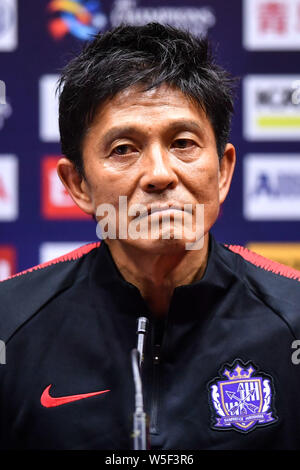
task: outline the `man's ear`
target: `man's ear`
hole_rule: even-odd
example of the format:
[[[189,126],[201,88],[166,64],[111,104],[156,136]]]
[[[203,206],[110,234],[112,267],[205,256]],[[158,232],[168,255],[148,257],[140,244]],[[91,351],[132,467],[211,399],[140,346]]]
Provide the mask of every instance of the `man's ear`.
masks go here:
[[[92,215],[94,214],[92,199],[90,194],[89,187],[84,177],[79,173],[75,167],[74,163],[64,157],[58,161],[57,168],[57,172],[60,179],[75,203],[78,206],[86,213]]]
[[[219,200],[221,205],[225,200],[229,191],[234,170],[235,166],[236,158],[236,154],[234,146],[232,144],[228,143],[225,148],[223,156],[219,164]]]

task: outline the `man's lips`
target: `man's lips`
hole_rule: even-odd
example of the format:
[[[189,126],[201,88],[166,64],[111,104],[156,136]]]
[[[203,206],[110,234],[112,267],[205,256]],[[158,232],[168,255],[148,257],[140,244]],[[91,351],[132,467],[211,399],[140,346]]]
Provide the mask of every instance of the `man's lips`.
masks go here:
[[[166,203],[154,203],[145,205],[145,209],[140,212],[139,216],[136,217],[137,221],[145,217],[150,216],[155,213],[166,212],[166,211],[170,212],[177,211],[186,212],[190,214],[192,214],[192,212],[191,208],[192,204],[188,204],[188,206],[189,207],[184,207],[188,203],[182,204],[181,204],[177,202],[170,202]]]

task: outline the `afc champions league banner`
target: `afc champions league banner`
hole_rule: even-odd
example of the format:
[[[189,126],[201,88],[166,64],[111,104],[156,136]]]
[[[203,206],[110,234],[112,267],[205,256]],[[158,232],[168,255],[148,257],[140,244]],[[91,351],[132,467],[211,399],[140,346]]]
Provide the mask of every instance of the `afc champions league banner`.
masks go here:
[[[210,40],[218,62],[234,76],[239,77],[230,140],[237,149],[237,164],[230,193],[221,210],[213,232],[218,241],[244,245],[268,257],[300,269],[300,77],[299,62],[300,40],[300,0],[232,0],[225,2],[213,0],[0,0],[0,279],[63,254],[85,243],[98,240],[95,221],[76,207],[57,176],[56,164],[61,155],[58,128],[58,105],[55,90],[59,71],[97,31],[103,32],[122,23],[140,25],[155,21],[188,30],[198,36],[207,36]],[[224,403],[230,403],[234,394],[242,400],[241,390],[250,393],[255,413],[265,398],[255,388],[260,379],[249,378],[247,384],[241,381],[234,387],[230,383],[219,381],[217,385],[224,396]],[[220,414],[220,425],[228,425]]]

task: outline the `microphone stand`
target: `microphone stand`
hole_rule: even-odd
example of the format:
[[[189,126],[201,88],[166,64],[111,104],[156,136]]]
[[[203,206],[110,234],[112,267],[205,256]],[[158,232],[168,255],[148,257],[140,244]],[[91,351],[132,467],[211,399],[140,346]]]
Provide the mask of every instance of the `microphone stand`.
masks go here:
[[[144,353],[145,339],[148,322],[147,318],[143,317],[139,317],[137,331],[138,338],[137,343],[137,348],[132,350],[131,355],[133,376],[135,387],[135,409],[133,417],[133,444],[134,450],[147,450],[147,424],[146,413],[144,412],[143,401],[143,395],[141,373],[144,357]]]

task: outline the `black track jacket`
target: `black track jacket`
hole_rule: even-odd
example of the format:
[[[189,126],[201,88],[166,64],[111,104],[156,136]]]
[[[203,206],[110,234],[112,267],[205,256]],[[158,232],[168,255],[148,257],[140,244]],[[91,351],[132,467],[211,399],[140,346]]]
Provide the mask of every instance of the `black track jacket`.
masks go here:
[[[0,338],[6,345],[6,358],[0,366],[0,445],[2,449],[132,449],[132,417],[134,410],[134,387],[130,351],[137,346],[136,321],[139,316],[149,316],[149,324],[143,373],[144,401],[149,423],[150,449],[300,449],[300,365],[292,357],[300,359],[291,344],[300,337],[300,273],[261,257],[241,247],[220,245],[210,235],[210,253],[204,277],[195,283],[175,288],[166,321],[156,322],[152,319],[138,289],[122,278],[104,242],[88,245],[52,262],[36,267],[0,283]]]

